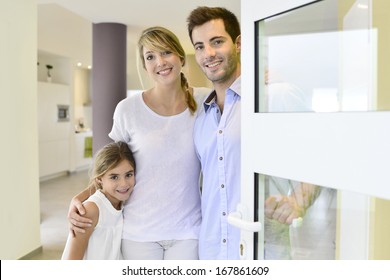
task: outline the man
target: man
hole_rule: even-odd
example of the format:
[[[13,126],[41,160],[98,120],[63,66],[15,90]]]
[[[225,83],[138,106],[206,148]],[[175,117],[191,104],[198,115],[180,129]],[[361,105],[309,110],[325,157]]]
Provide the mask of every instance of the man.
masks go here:
[[[204,103],[204,110],[199,115],[195,123],[194,134],[195,147],[202,166],[203,180],[201,204],[202,212],[202,222],[199,240],[199,259],[239,259],[240,229],[228,224],[227,218],[230,213],[235,211],[240,200],[241,142],[241,78],[240,60],[241,44],[240,26],[236,16],[225,8],[215,7],[199,7],[192,11],[187,20],[190,39],[195,49],[196,60],[203,72],[213,84],[214,90],[206,99]],[[284,195],[283,198],[272,196],[266,201],[265,213],[267,217],[287,226],[295,219],[302,216],[318,195],[318,187],[310,184],[300,184],[296,189],[297,198],[290,196]],[[281,238],[275,235],[276,240]]]
[[[239,250],[240,230],[228,224],[227,218],[229,213],[235,211],[240,198],[240,153],[241,91],[240,76],[241,72],[240,65],[241,37],[239,22],[234,14],[223,8],[199,7],[191,12],[188,18],[188,29],[190,38],[195,49],[196,61],[209,80],[213,83],[214,90],[204,102],[204,111],[199,115],[194,127],[194,139],[198,156],[201,162],[203,175],[202,198],[202,223],[199,241],[199,259],[239,259]]]

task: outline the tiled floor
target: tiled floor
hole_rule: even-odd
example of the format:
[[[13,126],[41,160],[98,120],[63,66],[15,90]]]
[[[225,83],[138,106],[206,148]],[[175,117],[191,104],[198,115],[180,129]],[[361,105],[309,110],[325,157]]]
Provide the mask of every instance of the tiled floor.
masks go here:
[[[67,214],[69,205],[71,198],[86,187],[88,182],[88,170],[74,173],[46,181],[40,183],[41,221],[41,240],[43,249],[41,253],[32,257],[31,260],[57,260],[61,258],[62,252],[66,242],[67,236],[69,231],[67,219]]]
[[[65,245],[69,230],[67,216],[68,209],[71,198],[85,188],[88,182],[88,171],[86,170],[42,182],[41,181],[40,188],[41,218],[41,241],[43,249],[41,253],[30,258],[33,260],[60,260]],[[324,235],[323,231],[320,235]]]

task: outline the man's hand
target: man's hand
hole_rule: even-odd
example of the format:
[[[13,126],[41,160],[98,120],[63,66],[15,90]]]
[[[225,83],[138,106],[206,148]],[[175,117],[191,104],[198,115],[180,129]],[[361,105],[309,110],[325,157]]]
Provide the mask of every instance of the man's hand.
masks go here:
[[[305,214],[307,209],[313,204],[320,193],[320,187],[310,184],[305,183],[301,183],[292,193],[291,195],[287,195],[271,196],[265,200],[265,215],[267,218],[276,220],[284,224],[291,224],[294,219],[301,217],[302,219]]]
[[[294,197],[286,196],[270,196],[265,202],[265,214],[267,218],[271,219],[276,220],[283,224],[291,224],[293,220],[304,216],[305,212],[305,208],[299,205]]]

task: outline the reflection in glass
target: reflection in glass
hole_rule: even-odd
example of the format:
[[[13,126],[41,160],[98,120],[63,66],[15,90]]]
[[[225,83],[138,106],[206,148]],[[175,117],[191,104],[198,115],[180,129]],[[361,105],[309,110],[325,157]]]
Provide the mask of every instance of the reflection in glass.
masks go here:
[[[271,176],[260,176],[263,183],[258,186],[264,186],[265,199],[264,208],[265,217],[264,224],[264,258],[281,260],[286,259],[319,259],[328,260],[335,259],[336,245],[336,209],[337,205],[336,190],[331,189]]]
[[[366,111],[375,109],[375,82],[377,51],[377,30],[371,27],[371,0],[352,1],[349,5],[345,5],[345,1],[337,0],[326,0],[313,3],[257,22],[256,27],[257,38],[256,47],[257,66],[256,95],[257,112],[308,112]]]

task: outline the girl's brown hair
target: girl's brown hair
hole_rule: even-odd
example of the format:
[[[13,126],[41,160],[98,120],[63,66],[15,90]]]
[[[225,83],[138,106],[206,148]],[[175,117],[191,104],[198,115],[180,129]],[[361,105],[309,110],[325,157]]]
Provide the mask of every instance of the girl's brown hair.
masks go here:
[[[123,142],[114,142],[106,145],[101,149],[97,153],[94,159],[93,170],[92,168],[89,184],[88,183],[89,188],[102,189],[101,185],[98,183],[97,179],[103,176],[105,173],[114,168],[121,162],[124,160],[128,160],[130,164],[131,164],[135,171],[136,166],[133,154],[127,144]]]

